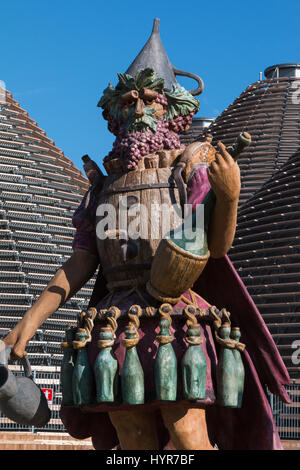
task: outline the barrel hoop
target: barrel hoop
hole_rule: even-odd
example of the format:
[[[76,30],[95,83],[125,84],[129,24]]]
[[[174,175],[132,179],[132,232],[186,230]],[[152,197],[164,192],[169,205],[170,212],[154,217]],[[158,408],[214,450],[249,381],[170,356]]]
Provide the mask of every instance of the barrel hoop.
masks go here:
[[[122,265],[115,266],[108,268],[103,269],[103,271],[102,271],[104,275],[106,274],[115,272],[132,270],[139,269],[144,269],[149,270],[151,267],[151,263],[138,263],[134,264]]]
[[[179,163],[174,169],[173,174],[173,176],[179,192],[180,202],[180,206],[181,204],[182,211],[184,211],[184,208],[187,203],[187,186],[183,180],[182,171],[186,167]]]
[[[124,193],[136,191],[153,189],[168,188],[176,188],[176,184],[174,183],[166,183],[160,182],[162,183],[142,184],[134,186],[129,186],[118,188],[113,188],[101,191],[99,195],[99,197],[111,195]]]
[[[107,289],[110,291],[114,291],[118,289],[125,288],[136,288],[139,286],[145,286],[146,282],[150,279],[150,270],[141,273],[139,276],[132,279],[127,279],[121,280],[111,281],[107,283]]]

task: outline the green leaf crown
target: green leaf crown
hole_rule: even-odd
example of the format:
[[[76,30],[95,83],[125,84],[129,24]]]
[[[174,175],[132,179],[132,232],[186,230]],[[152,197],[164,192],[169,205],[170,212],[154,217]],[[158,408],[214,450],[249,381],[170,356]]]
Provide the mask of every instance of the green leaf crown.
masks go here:
[[[164,120],[170,120],[179,115],[184,116],[194,111],[196,113],[199,109],[199,101],[195,98],[183,87],[178,84],[174,85],[173,86],[171,91],[164,90],[164,79],[160,78],[157,78],[154,69],[146,68],[135,75],[134,77],[128,74],[118,74],[119,82],[115,88],[113,87],[112,83],[105,89],[101,98],[98,103],[98,107],[101,107],[105,113],[109,113],[112,117],[118,121],[123,121],[122,111],[119,105],[121,96],[128,91],[135,90],[140,91],[143,87],[157,92],[166,96],[168,102],[167,111],[164,117]]]

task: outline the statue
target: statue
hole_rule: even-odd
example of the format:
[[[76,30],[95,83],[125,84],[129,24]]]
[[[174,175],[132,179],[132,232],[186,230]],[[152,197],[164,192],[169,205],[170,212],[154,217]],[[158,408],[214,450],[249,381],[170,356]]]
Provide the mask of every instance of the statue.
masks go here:
[[[96,283],[88,308],[78,316],[77,327],[69,326],[62,346],[64,351],[62,382],[63,398],[61,417],[69,434],[80,439],[91,436],[95,449],[110,449],[118,445],[125,450],[176,449],[180,450],[221,449],[282,449],[265,392],[264,386],[287,402],[289,398],[282,386],[289,383],[288,374],[270,335],[250,297],[226,255],[234,240],[240,185],[240,174],[236,159],[250,135],[244,132],[234,149],[227,149],[220,141],[214,149],[211,136],[183,148],[178,135],[188,129],[200,105],[195,96],[203,91],[203,81],[198,77],[174,68],[168,59],[159,36],[158,21],[156,19],[150,39],[125,74],[118,74],[118,85],[108,85],[98,104],[111,132],[116,136],[112,151],[103,159],[107,177],[87,155],[83,156],[84,167],[91,184],[73,218],[76,231],[73,244],[74,253],[54,277],[45,291],[4,341],[13,348],[14,357],[23,357],[26,345],[43,322],[90,279],[100,264]],[[187,75],[197,80],[198,88],[189,92],[178,84],[175,75]],[[167,231],[163,225],[165,214],[170,207],[174,208]],[[204,208],[204,223],[199,225],[198,212],[199,207]]]

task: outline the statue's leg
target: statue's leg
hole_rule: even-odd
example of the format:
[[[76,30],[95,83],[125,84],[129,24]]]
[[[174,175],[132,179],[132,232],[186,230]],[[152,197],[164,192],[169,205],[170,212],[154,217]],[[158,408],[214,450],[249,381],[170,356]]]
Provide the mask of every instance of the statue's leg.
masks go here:
[[[205,409],[194,408],[190,408],[187,406],[171,406],[169,407],[161,407],[161,414],[165,425],[169,432],[173,444],[176,450],[215,450],[211,444],[208,436],[206,420],[206,414]]]
[[[117,411],[109,413],[110,420],[115,428],[119,439],[120,445],[122,450],[158,450],[158,440],[156,428],[156,420],[155,413],[146,411]]]

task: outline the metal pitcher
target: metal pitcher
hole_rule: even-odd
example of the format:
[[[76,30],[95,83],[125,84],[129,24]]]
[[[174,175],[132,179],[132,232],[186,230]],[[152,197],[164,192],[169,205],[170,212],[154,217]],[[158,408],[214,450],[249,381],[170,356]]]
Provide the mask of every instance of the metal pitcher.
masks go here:
[[[3,414],[11,420],[21,425],[39,427],[43,427],[50,421],[51,413],[45,395],[33,380],[31,366],[26,355],[21,360],[24,370],[25,376],[20,377],[16,377],[8,367],[8,360],[12,349],[10,346],[6,346],[1,341],[0,348],[0,409]]]

